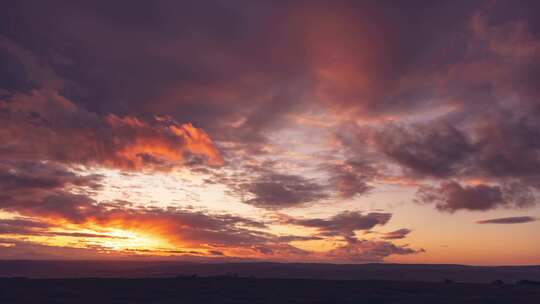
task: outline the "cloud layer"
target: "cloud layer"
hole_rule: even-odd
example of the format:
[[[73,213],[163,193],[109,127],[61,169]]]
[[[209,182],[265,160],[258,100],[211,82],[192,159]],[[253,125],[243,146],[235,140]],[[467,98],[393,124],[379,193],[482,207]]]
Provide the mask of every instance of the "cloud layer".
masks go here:
[[[0,208],[0,232],[8,245],[48,250],[54,244],[42,242],[49,235],[59,247],[100,252],[113,249],[112,239],[152,237],[160,242],[154,253],[304,260],[381,261],[390,256],[423,253],[422,249],[402,243],[413,230],[430,228],[405,225],[411,212],[388,211],[395,203],[414,204],[424,218],[437,211],[460,222],[462,213],[536,209],[540,187],[540,94],[540,26],[536,1],[430,1],[394,2],[324,1],[262,2],[213,0],[200,3],[193,1],[153,1],[149,3],[82,1],[39,3],[28,1],[6,4],[0,12]],[[141,189],[152,198],[117,199],[116,193],[133,198],[129,182],[142,175],[150,179],[157,173],[181,179],[165,192],[149,183]],[[490,219],[478,223],[517,223],[534,221],[531,216]],[[174,197],[179,188],[190,193],[194,202]],[[328,249],[323,253],[313,249],[314,243]],[[96,246],[95,238],[111,239]]]

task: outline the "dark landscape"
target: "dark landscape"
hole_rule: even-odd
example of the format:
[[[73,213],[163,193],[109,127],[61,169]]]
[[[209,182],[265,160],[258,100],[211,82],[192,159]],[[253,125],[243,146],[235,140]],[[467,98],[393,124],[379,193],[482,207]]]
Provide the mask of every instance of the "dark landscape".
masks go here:
[[[490,283],[496,280],[501,280],[507,283],[515,283],[521,280],[540,281],[540,266],[478,266],[431,264],[384,264],[380,263],[364,264],[295,263],[275,263],[253,262],[223,263],[210,263],[146,261],[0,261],[0,277],[9,278],[28,278],[37,279],[70,278],[166,278],[182,276],[189,277],[196,275],[200,277],[219,276],[236,276],[246,278],[285,279],[349,280],[406,281],[429,282],[441,282],[445,280],[466,283]]]
[[[224,276],[220,277],[195,277],[136,279],[4,279],[0,280],[0,303],[540,303],[540,286],[523,284],[513,285],[431,282],[405,282],[362,280],[278,279],[239,278]]]
[[[79,261],[0,261],[0,303],[540,303],[540,266],[480,267],[476,266],[448,265],[366,264],[358,265],[262,263],[211,263],[155,262]]]

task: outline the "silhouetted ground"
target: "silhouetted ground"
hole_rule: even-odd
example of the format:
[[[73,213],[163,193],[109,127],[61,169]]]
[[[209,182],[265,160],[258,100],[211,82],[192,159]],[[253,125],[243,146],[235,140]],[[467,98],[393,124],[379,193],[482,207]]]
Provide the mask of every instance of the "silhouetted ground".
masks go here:
[[[126,279],[0,279],[0,303],[90,303],[94,304],[117,303],[199,303],[203,304],[220,303],[336,303],[451,303],[540,303],[540,287],[532,285],[425,282],[364,281],[346,280],[262,279],[224,277],[180,278]]]
[[[135,261],[0,261],[0,293],[0,304],[35,303],[90,303],[94,304],[117,303],[251,303],[471,303],[540,303],[540,266],[513,266],[491,267],[452,265],[361,264],[356,265],[275,263],[211,263]],[[10,279],[5,277],[22,277]]]
[[[87,277],[118,278],[136,278],[175,277],[181,274],[190,275],[195,273],[201,276],[216,276],[228,273],[235,273],[242,277],[293,279],[367,280],[442,282],[445,278],[457,282],[480,283],[490,283],[496,280],[501,280],[507,283],[514,283],[520,280],[540,281],[540,266],[507,266],[491,267],[456,265],[402,264],[348,264],[270,263],[251,262],[235,263],[204,263],[140,261],[0,261],[0,277],[55,278],[83,278]]]

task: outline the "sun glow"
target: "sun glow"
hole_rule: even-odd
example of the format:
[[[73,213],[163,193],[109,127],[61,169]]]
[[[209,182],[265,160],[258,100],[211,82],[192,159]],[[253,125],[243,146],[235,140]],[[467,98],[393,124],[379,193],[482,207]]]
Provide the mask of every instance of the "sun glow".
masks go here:
[[[131,231],[118,229],[111,229],[108,233],[109,237],[98,241],[98,244],[108,249],[116,251],[132,250],[135,251],[153,251],[174,250],[175,248],[159,237],[147,235]]]

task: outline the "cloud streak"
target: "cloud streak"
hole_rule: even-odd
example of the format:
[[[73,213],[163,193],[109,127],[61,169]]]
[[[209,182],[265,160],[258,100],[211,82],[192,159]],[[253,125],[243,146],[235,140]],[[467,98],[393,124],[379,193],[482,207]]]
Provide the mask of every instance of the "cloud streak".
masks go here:
[[[519,216],[517,217],[509,217],[484,220],[477,221],[478,224],[517,224],[533,222],[538,220],[539,219],[533,217],[527,216]]]

